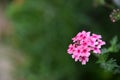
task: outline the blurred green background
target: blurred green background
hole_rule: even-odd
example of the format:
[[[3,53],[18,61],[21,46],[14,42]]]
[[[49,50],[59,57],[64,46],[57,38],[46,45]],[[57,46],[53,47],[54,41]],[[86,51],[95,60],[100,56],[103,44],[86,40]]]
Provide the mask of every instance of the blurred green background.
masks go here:
[[[112,9],[108,8],[105,3],[108,3],[115,6],[115,5],[112,1],[108,0],[104,1],[106,2],[101,2],[105,0],[6,0],[6,6],[4,10],[6,16],[9,20],[10,23],[12,23],[12,28],[13,30],[12,35],[8,36],[5,38],[5,42],[22,52],[20,54],[24,59],[24,61],[20,63],[16,61],[16,66],[15,79],[18,80],[89,80],[120,80],[120,74],[114,74],[111,72],[107,72],[101,68],[100,68],[99,64],[94,63],[98,59],[92,55],[91,54],[90,61],[84,66],[82,66],[80,62],[75,62],[67,52],[68,45],[72,42],[71,39],[73,37],[79,32],[83,30],[90,31],[97,34],[101,34],[103,38],[103,40],[105,40],[107,44],[105,47],[107,47],[110,45],[109,42],[112,38],[113,37],[117,35],[119,39],[120,33],[120,22],[112,23],[109,17],[110,12],[111,13]],[[119,52],[115,54],[111,54],[110,56],[116,59],[117,59],[117,63],[120,64],[120,56]]]

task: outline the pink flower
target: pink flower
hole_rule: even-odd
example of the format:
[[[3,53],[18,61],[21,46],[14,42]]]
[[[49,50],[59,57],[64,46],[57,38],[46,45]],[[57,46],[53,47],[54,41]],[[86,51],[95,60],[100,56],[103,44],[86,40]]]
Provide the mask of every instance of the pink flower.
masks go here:
[[[101,46],[107,44],[105,42],[99,39],[98,42],[98,47],[101,48]]]
[[[83,47],[81,50],[81,56],[84,56],[89,57],[90,55],[90,50],[92,50],[88,47]]]
[[[75,54],[80,54],[81,52],[81,46],[77,46],[79,47],[75,48],[74,53]]]
[[[102,38],[101,35],[94,34],[93,33],[91,37],[95,39],[99,39]]]
[[[78,61],[80,56],[79,56],[75,54],[74,55],[73,53],[72,58],[76,60],[74,61]]]
[[[69,54],[73,54],[74,50],[74,46],[71,44],[70,43],[69,48],[67,51]]]
[[[82,31],[83,32],[79,32],[73,39],[72,37],[73,44],[70,44],[68,50],[67,49],[68,54],[72,55],[72,58],[76,60],[74,61],[80,61],[83,65],[87,64],[85,63],[88,62],[91,51],[96,54],[100,54],[101,52],[100,48],[101,48],[102,45],[105,45],[105,42],[100,39],[102,38],[101,35],[94,34],[93,33],[91,37],[90,32]]]
[[[98,43],[97,44],[96,40],[90,38],[89,42],[88,40],[90,46],[93,47],[95,47]]]
[[[89,58],[85,56],[81,56],[79,59],[80,62],[82,62],[82,65],[85,65],[87,61],[88,63],[89,59]]]
[[[94,47],[93,49],[92,47],[93,52],[97,54],[97,53],[100,54],[101,52],[101,51],[98,47]]]

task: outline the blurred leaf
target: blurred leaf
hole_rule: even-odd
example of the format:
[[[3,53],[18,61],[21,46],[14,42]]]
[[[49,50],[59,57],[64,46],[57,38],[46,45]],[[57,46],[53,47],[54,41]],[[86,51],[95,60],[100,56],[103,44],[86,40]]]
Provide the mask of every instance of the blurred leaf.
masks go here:
[[[120,44],[118,44],[118,39],[116,35],[110,42],[111,45],[108,50],[110,51],[108,52],[118,52],[120,48]]]
[[[105,1],[103,0],[94,0],[94,5],[97,6],[104,5],[105,3]]]
[[[111,59],[103,63],[101,63],[101,67],[105,69],[107,71],[111,71],[116,70],[114,69],[118,67],[118,66],[116,62],[116,60],[111,58]]]
[[[120,73],[120,66],[119,66],[114,70],[114,74]]]
[[[110,41],[111,45],[116,45],[117,41],[118,41],[118,37],[116,36],[114,37],[112,37],[114,38]]]
[[[97,63],[102,63],[106,62],[106,61],[108,57],[108,53],[104,54],[98,55],[98,59]]]
[[[102,48],[104,49],[101,49],[101,53],[104,54],[109,52],[110,51],[106,48]]]

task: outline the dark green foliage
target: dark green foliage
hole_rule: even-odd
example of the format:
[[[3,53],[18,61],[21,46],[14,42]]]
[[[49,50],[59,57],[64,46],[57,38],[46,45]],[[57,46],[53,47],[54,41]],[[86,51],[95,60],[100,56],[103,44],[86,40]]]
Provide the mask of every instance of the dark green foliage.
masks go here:
[[[118,44],[118,39],[116,35],[110,42],[111,46],[107,49],[105,47],[102,51],[102,53],[99,57],[98,55],[98,59],[97,63],[100,63],[101,67],[105,69],[107,71],[109,71],[115,73],[120,73],[120,66],[116,63],[116,59],[111,58],[110,60],[108,57],[110,54],[111,53],[115,53],[119,51],[120,47],[119,48],[120,44]]]

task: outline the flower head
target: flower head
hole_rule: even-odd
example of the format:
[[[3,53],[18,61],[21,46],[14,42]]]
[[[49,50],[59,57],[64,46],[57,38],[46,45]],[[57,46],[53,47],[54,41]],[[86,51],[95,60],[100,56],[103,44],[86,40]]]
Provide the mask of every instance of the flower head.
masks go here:
[[[116,21],[120,20],[120,10],[118,9],[113,9],[113,10],[109,16],[112,22],[116,22]],[[117,0],[112,0],[115,1]]]
[[[83,65],[87,64],[85,63],[88,62],[91,51],[92,52],[96,54],[100,54],[101,52],[100,48],[101,48],[102,45],[105,45],[105,42],[100,39],[102,38],[101,35],[94,34],[90,35],[90,32],[82,31],[83,32],[79,32],[73,39],[72,37],[73,44],[70,44],[68,50],[67,49],[68,54],[72,55],[72,58],[76,60],[74,61],[80,61],[82,64]]]

